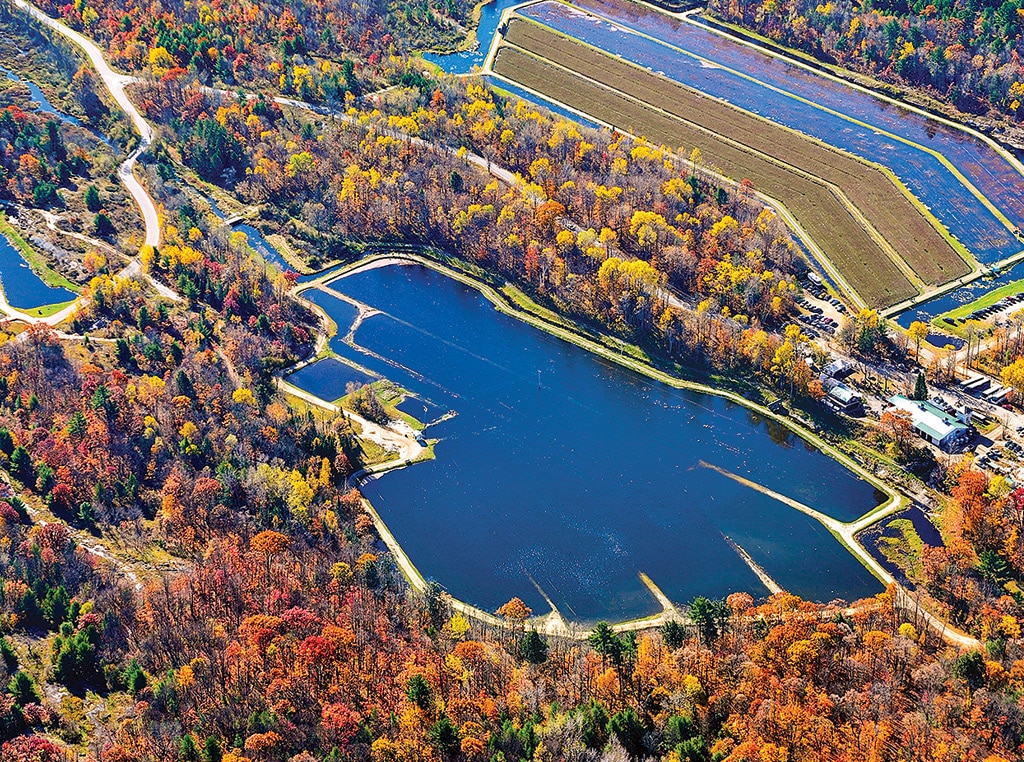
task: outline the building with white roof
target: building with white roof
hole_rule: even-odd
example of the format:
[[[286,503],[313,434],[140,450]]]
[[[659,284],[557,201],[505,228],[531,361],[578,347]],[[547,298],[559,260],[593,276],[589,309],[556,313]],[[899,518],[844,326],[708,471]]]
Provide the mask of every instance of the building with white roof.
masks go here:
[[[929,402],[909,399],[902,395],[895,395],[888,400],[892,407],[909,413],[915,432],[924,439],[947,451],[970,440],[972,433],[970,427]]]

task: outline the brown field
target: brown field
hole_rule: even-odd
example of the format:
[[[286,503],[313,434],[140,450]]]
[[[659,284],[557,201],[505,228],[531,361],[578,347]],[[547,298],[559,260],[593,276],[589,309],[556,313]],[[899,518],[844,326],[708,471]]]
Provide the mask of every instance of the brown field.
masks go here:
[[[733,178],[748,178],[760,189],[784,203],[867,303],[883,308],[917,293],[913,285],[824,183],[837,187],[927,285],[942,283],[970,272],[967,264],[883,172],[852,157],[635,66],[529,22],[515,18],[505,39],[548,61],[543,61],[511,48],[503,48],[494,64],[496,72],[602,120],[669,146],[699,146],[707,159]],[[644,106],[652,103],[670,116]],[[582,80],[580,74],[605,86]],[[552,60],[572,72],[551,65]]]

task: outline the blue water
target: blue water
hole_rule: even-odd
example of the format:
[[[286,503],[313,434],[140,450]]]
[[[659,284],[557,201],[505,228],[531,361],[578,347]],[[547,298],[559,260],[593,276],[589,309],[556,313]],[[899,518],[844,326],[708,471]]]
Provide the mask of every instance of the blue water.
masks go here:
[[[931,153],[878,132],[882,129],[942,153],[995,202],[1015,224],[1024,224],[1024,178],[989,147],[969,135],[865,93],[827,79],[689,23],[676,22],[658,13],[635,16],[602,5],[600,9],[629,30],[558,3],[545,2],[522,9],[520,14],[712,96],[890,168],[978,260],[990,264],[1022,251],[1022,243]],[[658,40],[643,37],[634,30],[655,36]]]
[[[283,271],[292,269],[274,246],[269,243],[258,229],[246,223],[239,223],[232,226],[232,229],[245,233],[249,246],[257,252],[261,258],[276,265]],[[212,197],[204,196],[203,198],[208,202],[214,215],[223,222],[228,216],[221,210]]]
[[[346,387],[348,383],[353,382],[360,384],[368,383],[376,379],[340,361],[330,358],[326,358],[310,365],[288,376],[287,380],[305,390],[310,392],[327,401],[337,400],[346,394]]]
[[[42,113],[52,115],[65,124],[73,125],[87,130],[90,134],[113,150],[116,150],[110,140],[104,135],[85,125],[78,119],[57,109],[47,98],[41,89],[33,81],[21,78],[11,71],[0,65],[0,72],[10,80],[25,86],[29,90],[31,98],[36,105],[36,110]]]
[[[767,591],[722,537],[728,534],[787,589],[812,599],[859,598],[880,591],[880,585],[817,521],[701,465],[702,460],[767,486],[846,521],[871,510],[881,498],[870,485],[783,428],[720,398],[676,390],[624,369],[496,311],[477,291],[420,266],[389,266],[340,278],[331,287],[384,312],[365,320],[354,335],[362,353],[336,339],[331,347],[420,396],[436,409],[457,411],[457,416],[427,430],[439,440],[435,460],[397,471],[365,484],[363,490],[424,576],[438,580],[455,596],[491,611],[515,595],[541,614],[547,608],[534,583],[549,595],[567,618],[585,622],[606,618],[619,620],[656,612],[659,606],[637,576],[645,571],[673,601],[686,602],[698,595],[722,596],[741,589],[762,597]],[[321,292],[308,295],[331,314],[345,303]]]
[[[481,7],[480,21],[476,31],[477,45],[473,50],[446,54],[428,53],[423,54],[424,59],[440,67],[446,72],[452,74],[466,74],[471,72],[473,68],[482,66],[504,10],[524,0],[492,0]]]
[[[14,307],[20,309],[30,309],[52,304],[66,302],[76,298],[75,294],[63,288],[55,288],[45,284],[27,264],[16,247],[4,236],[0,235],[0,281],[9,303]]]
[[[233,226],[233,230],[237,230],[246,234],[249,244],[263,259],[276,265],[283,271],[289,270],[291,268],[275,247],[270,244],[259,230],[248,224],[244,223],[240,223]]]
[[[78,126],[82,126],[81,121],[74,117],[58,110],[47,98],[43,92],[34,82],[20,78],[17,74],[0,65],[0,73],[10,80],[23,85],[27,87],[34,102],[38,104],[36,110],[55,116],[61,121]]]

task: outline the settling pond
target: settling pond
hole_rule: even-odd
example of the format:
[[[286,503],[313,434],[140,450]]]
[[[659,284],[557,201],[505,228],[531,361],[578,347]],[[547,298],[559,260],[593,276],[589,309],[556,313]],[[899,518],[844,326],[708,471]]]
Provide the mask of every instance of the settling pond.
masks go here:
[[[382,312],[363,321],[354,338],[359,350],[335,338],[334,351],[416,394],[402,407],[428,422],[453,409],[458,415],[428,428],[425,436],[439,438],[434,460],[389,473],[363,485],[363,491],[423,575],[440,582],[456,597],[491,612],[514,595],[523,598],[538,615],[549,610],[539,590],[548,595],[566,618],[574,621],[623,620],[659,612],[660,606],[638,577],[643,571],[675,602],[686,603],[698,595],[723,596],[741,589],[763,597],[768,591],[724,538],[732,538],[786,589],[812,600],[855,599],[877,593],[882,585],[819,523],[788,506],[704,466],[704,462],[739,475],[847,522],[867,512],[884,499],[873,487],[784,428],[722,398],[672,389],[497,312],[478,291],[424,267],[389,265],[334,279],[331,288]],[[340,397],[352,374],[334,359],[290,380],[327,399]],[[319,289],[304,293],[336,318],[342,336],[356,313],[351,305]]]

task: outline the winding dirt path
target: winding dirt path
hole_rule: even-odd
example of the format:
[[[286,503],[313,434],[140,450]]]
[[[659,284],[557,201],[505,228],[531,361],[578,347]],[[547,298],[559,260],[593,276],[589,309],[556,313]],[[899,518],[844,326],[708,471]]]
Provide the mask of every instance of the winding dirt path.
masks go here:
[[[15,0],[15,6],[24,11],[29,17],[65,37],[84,51],[117,104],[129,118],[140,136],[139,144],[118,168],[118,177],[140,209],[145,225],[144,246],[157,247],[160,241],[160,228],[157,207],[149,193],[134,175],[134,166],[140,155],[148,149],[152,142],[154,134],[153,128],[148,124],[126,94],[125,86],[135,81],[134,77],[117,73],[106,62],[100,49],[93,41],[24,0]],[[71,317],[85,302],[83,296],[55,314],[41,318],[30,316],[11,306],[4,294],[0,293],[0,308],[9,318],[31,324],[40,323],[56,326]],[[136,257],[119,274],[122,278],[142,274],[141,261]],[[146,275],[147,279],[160,294],[175,301],[181,298],[170,289]],[[61,232],[85,240],[92,240],[78,234]]]
[[[140,143],[119,168],[118,176],[138,205],[145,224],[145,245],[155,247],[159,245],[160,237],[159,221],[156,206],[148,192],[133,174],[134,165],[141,154],[149,148],[154,136],[153,128],[148,124],[126,94],[125,87],[135,81],[134,77],[115,72],[104,59],[102,51],[93,41],[59,21],[49,16],[37,7],[23,0],[15,0],[15,6],[26,12],[30,17],[67,38],[84,51],[117,104],[129,118],[140,136]]]

